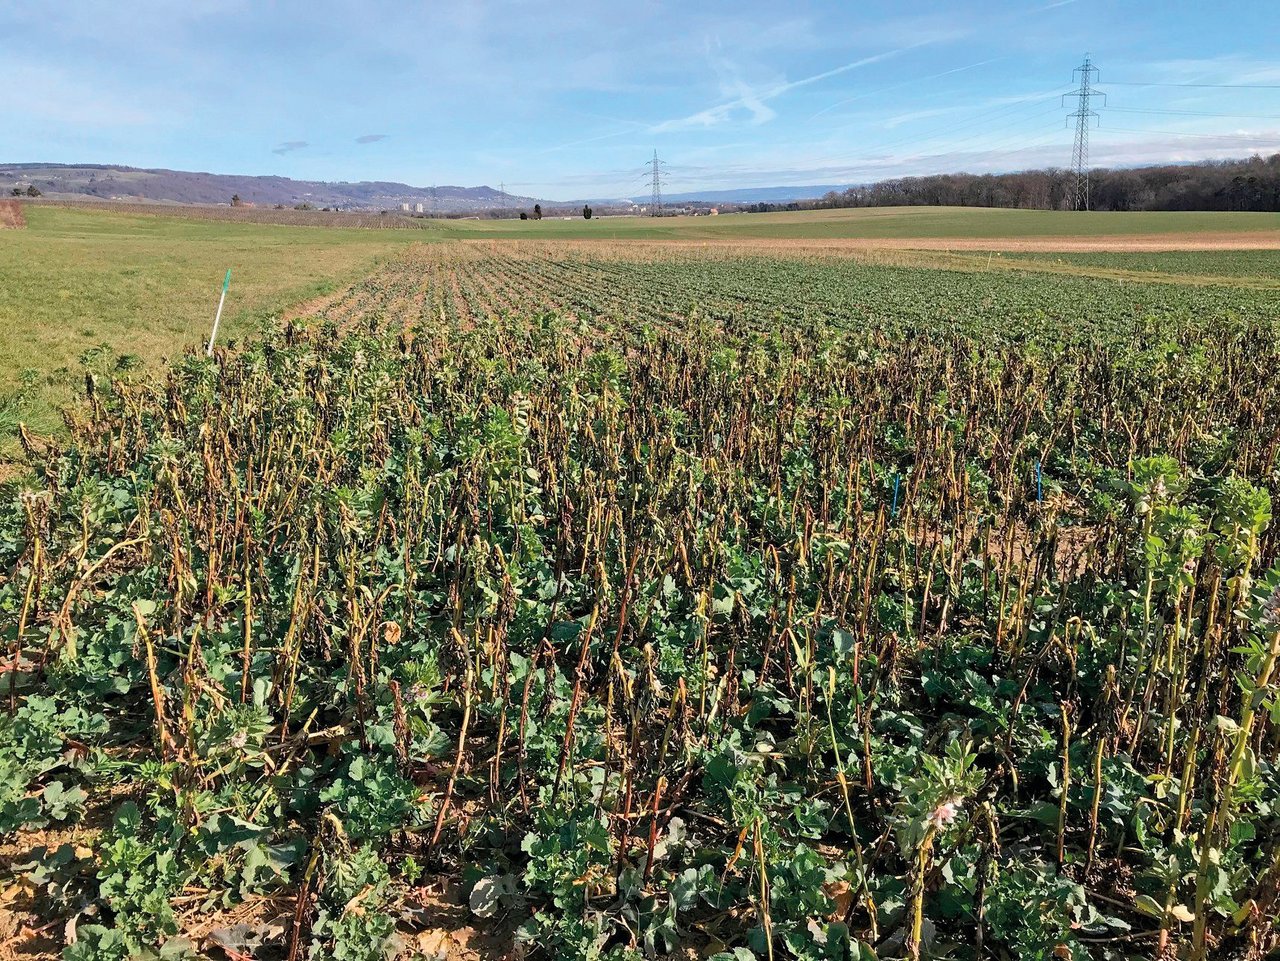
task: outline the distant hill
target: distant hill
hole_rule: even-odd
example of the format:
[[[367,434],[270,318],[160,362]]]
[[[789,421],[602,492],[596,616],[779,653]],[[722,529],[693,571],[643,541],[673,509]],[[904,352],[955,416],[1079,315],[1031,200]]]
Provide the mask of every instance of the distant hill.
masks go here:
[[[540,202],[544,207],[581,205],[584,201],[557,201],[505,194],[490,186],[467,187],[448,185],[431,188],[386,181],[334,182],[297,180],[274,176],[248,176],[96,164],[0,163],[0,195],[8,195],[13,188],[33,185],[50,198],[88,197],[103,200],[181,204],[229,204],[233,196],[259,207],[310,205],[318,208],[335,207],[346,210],[394,210],[407,203],[414,209],[420,202],[428,213],[475,213],[500,207],[529,208]],[[764,187],[672,193],[663,198],[670,203],[777,203],[818,198],[842,185]],[[609,209],[648,204],[648,195],[627,199],[596,198],[585,201]]]
[[[407,203],[413,212],[420,203],[427,213],[467,215],[507,208],[509,217],[540,203],[548,215],[574,215],[585,200],[559,201],[505,194],[487,185],[423,187],[384,181],[338,182],[304,181],[272,176],[244,176],[94,164],[0,163],[0,197],[33,185],[51,199],[89,198],[149,203],[229,204],[234,195],[257,207],[310,205],[352,211],[394,211]],[[924,205],[1066,209],[1072,206],[1069,171],[1049,169],[996,174],[944,174],[898,178],[868,184],[773,186],[673,192],[663,197],[670,206],[761,205],[775,209],[794,203],[807,207],[842,207]],[[1203,210],[1280,211],[1280,156],[1091,170],[1091,208],[1097,210]],[[586,199],[599,215],[633,212],[648,205],[648,194],[629,198]]]
[[[104,200],[182,204],[229,204],[233,195],[259,207],[308,203],[318,208],[333,207],[350,210],[396,210],[403,204],[424,204],[424,211],[456,214],[489,210],[503,206],[526,209],[539,202],[545,207],[578,206],[585,202],[609,209],[648,204],[649,196],[559,201],[505,194],[488,185],[471,187],[445,185],[434,188],[382,181],[338,182],[306,181],[274,176],[248,176],[96,164],[0,163],[0,196],[33,184],[46,196],[54,198],[86,197]],[[763,187],[674,193],[663,198],[669,203],[776,203],[817,198],[841,185]]]
[[[395,182],[339,182],[305,181],[273,176],[245,176],[107,165],[72,165],[37,163],[0,163],[0,195],[8,195],[13,187],[34,185],[47,197],[90,197],[99,199],[188,204],[229,204],[234,195],[259,207],[280,204],[291,207],[305,202],[317,207],[365,210],[397,209],[402,204],[423,204],[426,212],[459,213],[486,210],[506,205],[528,207],[539,200],[507,194],[488,186],[466,187],[457,186],[417,187]]]

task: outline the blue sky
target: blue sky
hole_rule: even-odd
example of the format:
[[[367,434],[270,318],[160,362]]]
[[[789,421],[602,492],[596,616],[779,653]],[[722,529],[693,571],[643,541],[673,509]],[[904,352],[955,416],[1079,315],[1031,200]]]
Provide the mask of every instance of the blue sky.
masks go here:
[[[435,3],[331,0],[2,0],[0,9],[0,85],[8,105],[0,133],[0,161],[98,162],[330,180],[397,180],[417,185],[505,183],[511,193],[550,198],[643,194],[642,166],[655,147],[668,163],[668,190],[858,182],[926,172],[1003,170],[1069,163],[1072,138],[1058,96],[1072,89],[1072,69],[1090,51],[1110,99],[1091,141],[1096,165],[1280,152],[1280,5],[1271,0],[1241,0],[1227,4],[1085,0],[926,3],[862,2],[522,2],[511,0]]]

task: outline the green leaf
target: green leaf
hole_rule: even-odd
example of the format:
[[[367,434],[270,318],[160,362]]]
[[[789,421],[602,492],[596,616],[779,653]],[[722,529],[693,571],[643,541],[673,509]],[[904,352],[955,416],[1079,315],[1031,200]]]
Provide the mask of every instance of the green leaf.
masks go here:
[[[88,796],[78,785],[66,790],[61,781],[54,781],[45,787],[42,794],[45,811],[54,821],[66,821],[79,815]]]
[[[1165,909],[1155,899],[1147,895],[1138,895],[1135,899],[1134,906],[1140,912],[1158,920],[1164,921],[1165,916]]]

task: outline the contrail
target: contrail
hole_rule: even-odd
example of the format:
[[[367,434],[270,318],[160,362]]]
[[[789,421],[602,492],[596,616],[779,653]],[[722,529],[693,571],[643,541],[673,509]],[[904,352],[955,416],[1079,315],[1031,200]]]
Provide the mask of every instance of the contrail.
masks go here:
[[[909,85],[943,77],[990,64],[998,61],[1004,58],[997,57],[933,74],[916,78],[863,93],[842,100],[825,107],[811,115],[808,119],[812,120],[830,111],[852,102]],[[1068,0],[1069,3],[1076,0]]]
[[[757,95],[741,97],[676,120],[665,121],[651,128],[650,132],[659,133],[682,127],[689,124],[705,123],[736,108],[754,109],[763,103],[796,89],[854,70],[881,62],[939,41],[932,38],[857,60],[805,78],[777,85]]]

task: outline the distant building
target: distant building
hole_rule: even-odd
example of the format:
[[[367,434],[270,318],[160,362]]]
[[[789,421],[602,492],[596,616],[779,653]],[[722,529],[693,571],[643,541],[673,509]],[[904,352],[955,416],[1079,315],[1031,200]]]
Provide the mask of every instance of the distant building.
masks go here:
[[[415,207],[415,212],[418,214],[424,214],[424,203],[417,203]]]
[[[709,211],[709,215],[719,215],[720,212],[718,208],[712,207]]]
[[[401,204],[400,207],[401,211],[406,213],[410,211],[410,204],[406,202]]]

